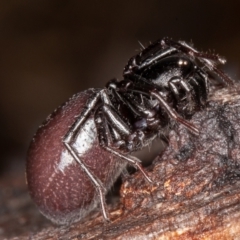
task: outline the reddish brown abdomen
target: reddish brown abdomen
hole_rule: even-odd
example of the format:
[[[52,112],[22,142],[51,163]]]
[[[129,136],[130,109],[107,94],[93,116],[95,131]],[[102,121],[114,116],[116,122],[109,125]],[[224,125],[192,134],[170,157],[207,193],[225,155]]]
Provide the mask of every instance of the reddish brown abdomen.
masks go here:
[[[62,142],[63,138],[82,111],[86,104],[89,98],[93,97],[96,90],[91,89],[74,95],[69,101],[55,111],[38,130],[32,141],[28,152],[27,163],[27,179],[30,195],[43,214],[52,221],[60,224],[64,224],[74,222],[82,218],[95,207],[99,199],[97,192],[90,179],[75,160],[66,149]],[[111,154],[102,149],[99,145],[93,116],[91,114],[82,127],[74,146],[77,150],[81,159],[85,164],[103,183],[107,189],[111,186],[113,182],[119,174],[124,164]]]

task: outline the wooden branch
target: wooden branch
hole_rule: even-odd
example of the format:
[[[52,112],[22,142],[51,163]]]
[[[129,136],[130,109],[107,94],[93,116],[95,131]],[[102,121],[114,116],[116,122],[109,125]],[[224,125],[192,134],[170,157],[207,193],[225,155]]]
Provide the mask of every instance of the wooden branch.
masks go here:
[[[31,236],[35,239],[126,239],[238,239],[240,235],[240,95],[240,87],[233,89],[218,90],[212,97],[207,108],[195,114],[191,120],[200,130],[200,136],[194,136],[181,125],[176,126],[176,130],[169,133],[169,145],[162,155],[157,157],[147,171],[154,184],[147,183],[140,171],[126,178],[122,185],[120,193],[120,202],[115,206],[109,205],[112,222],[108,223],[104,222],[100,212],[93,212],[88,218],[69,226],[57,227],[53,226],[45,228]],[[20,239],[28,239],[30,233],[25,233]]]

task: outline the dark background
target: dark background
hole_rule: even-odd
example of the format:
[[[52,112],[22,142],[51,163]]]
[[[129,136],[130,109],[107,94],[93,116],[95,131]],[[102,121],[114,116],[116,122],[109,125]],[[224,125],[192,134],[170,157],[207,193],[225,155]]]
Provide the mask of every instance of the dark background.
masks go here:
[[[199,1],[185,0],[177,1],[173,0],[129,1],[85,1],[75,0],[71,1],[53,0],[15,1],[0,1],[0,176],[7,175],[18,170],[24,179],[24,164],[28,145],[37,128],[50,112],[75,93],[91,87],[103,87],[106,82],[115,77],[121,79],[123,69],[129,58],[135,54],[140,48],[138,41],[145,45],[165,36],[171,37],[176,40],[193,41],[198,50],[215,51],[228,58],[228,64],[225,68],[229,75],[239,80],[240,50],[240,24],[239,1]]]
[[[121,78],[123,68],[130,57],[136,53],[140,48],[138,41],[146,45],[151,41],[167,36],[177,40],[193,41],[199,50],[213,50],[228,58],[228,64],[225,68],[233,78],[239,78],[240,51],[240,21],[238,0],[229,4],[225,1],[198,1],[187,0],[177,1],[171,0],[153,1],[63,1],[59,0],[47,1],[36,1],[0,1],[0,127],[0,173],[9,171],[18,164],[24,162],[28,145],[34,133],[39,125],[53,109],[66,100],[75,93],[91,87],[103,87],[106,82],[114,77]]]

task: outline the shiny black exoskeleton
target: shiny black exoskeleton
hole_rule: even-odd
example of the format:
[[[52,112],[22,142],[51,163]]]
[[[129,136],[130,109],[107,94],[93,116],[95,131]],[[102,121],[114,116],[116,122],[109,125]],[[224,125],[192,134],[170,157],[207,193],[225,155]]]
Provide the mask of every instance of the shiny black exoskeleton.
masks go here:
[[[59,223],[67,223],[76,221],[82,218],[100,202],[104,218],[109,219],[105,204],[105,194],[127,163],[132,165],[141,171],[147,180],[151,182],[141,165],[141,161],[137,158],[132,156],[131,153],[148,145],[156,138],[167,134],[170,129],[174,129],[174,122],[182,124],[194,134],[198,135],[198,130],[189,120],[194,113],[204,108],[208,99],[209,93],[214,85],[221,83],[228,85],[232,85],[232,80],[217,67],[218,64],[224,64],[225,60],[216,55],[200,52],[183,41],[176,42],[165,38],[150,45],[137,55],[130,59],[124,70],[122,81],[110,80],[103,89],[93,89],[76,95],[55,111],[39,129],[29,149],[27,165],[27,177],[30,193],[42,212],[53,221]],[[43,181],[50,176],[50,181]],[[56,188],[62,189],[56,193]],[[112,163],[119,161],[119,165]],[[81,171],[76,165],[81,166]]]

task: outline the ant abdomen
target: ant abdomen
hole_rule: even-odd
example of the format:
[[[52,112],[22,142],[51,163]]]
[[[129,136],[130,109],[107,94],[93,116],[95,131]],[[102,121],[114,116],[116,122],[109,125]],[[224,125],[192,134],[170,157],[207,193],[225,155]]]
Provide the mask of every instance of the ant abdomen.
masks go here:
[[[88,90],[75,95],[68,101],[47,118],[44,124],[40,126],[31,144],[28,152],[27,167],[27,181],[30,194],[36,204],[44,215],[55,223],[64,224],[74,222],[82,218],[89,212],[96,207],[99,202],[99,194],[92,182],[78,163],[64,146],[63,138],[69,130],[69,128],[83,110],[88,100],[95,94],[96,90]],[[117,157],[104,150],[98,143],[98,138],[93,115],[93,112],[82,126],[73,145],[82,160],[93,174],[97,178],[101,181],[106,190],[109,189],[125,165],[123,161],[117,160]]]

